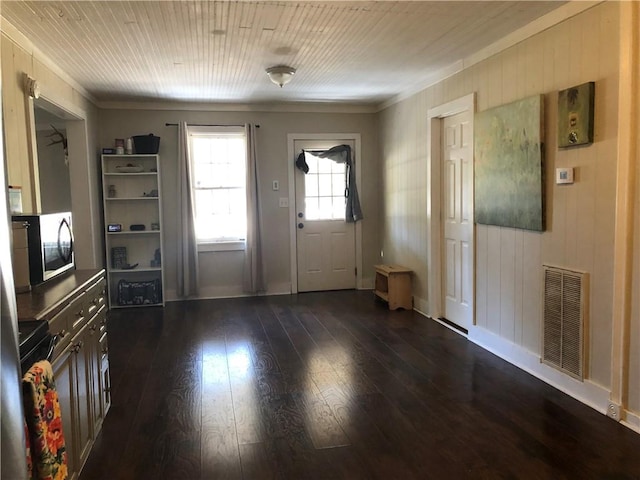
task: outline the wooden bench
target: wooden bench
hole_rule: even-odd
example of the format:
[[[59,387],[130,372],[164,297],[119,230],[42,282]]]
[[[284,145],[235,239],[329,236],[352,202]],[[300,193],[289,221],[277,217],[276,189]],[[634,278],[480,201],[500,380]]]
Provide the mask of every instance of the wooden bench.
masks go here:
[[[376,276],[375,277],[375,287],[374,294],[386,301],[390,310],[395,310],[399,308],[403,308],[409,310],[413,309],[411,277],[412,270],[398,265],[375,265]]]

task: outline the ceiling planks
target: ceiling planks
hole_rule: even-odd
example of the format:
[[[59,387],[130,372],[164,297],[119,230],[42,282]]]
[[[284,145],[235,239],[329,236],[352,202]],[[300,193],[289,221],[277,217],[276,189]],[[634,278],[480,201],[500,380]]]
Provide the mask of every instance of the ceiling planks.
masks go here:
[[[296,1],[3,1],[2,16],[26,36],[45,55],[101,102],[141,101],[246,102],[309,101],[320,102],[380,103],[416,85],[436,72],[472,54],[563,4],[557,1],[407,1],[300,2]],[[298,69],[293,81],[282,89],[270,83],[265,73],[267,66],[286,64]]]

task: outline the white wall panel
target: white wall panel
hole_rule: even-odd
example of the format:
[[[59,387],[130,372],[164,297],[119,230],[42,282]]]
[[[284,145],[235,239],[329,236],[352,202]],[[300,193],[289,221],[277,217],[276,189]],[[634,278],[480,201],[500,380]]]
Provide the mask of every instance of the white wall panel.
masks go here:
[[[476,252],[476,283],[475,287],[476,291],[476,300],[475,305],[476,307],[475,322],[479,327],[488,328],[488,322],[487,318],[488,310],[487,276],[488,240],[488,227],[483,225],[477,225],[475,242]]]
[[[76,238],[76,263],[79,268],[94,268],[103,266],[102,240],[103,236],[100,218],[100,207],[98,162],[92,155],[96,152],[97,110],[93,104],[72,86],[31,54],[16,44],[3,33],[1,37],[2,59],[2,90],[4,127],[8,182],[22,187],[24,213],[34,213],[38,210],[36,173],[30,163],[30,127],[27,112],[28,105],[22,83],[25,72],[39,82],[43,97],[68,111],[75,113],[82,112],[86,118],[85,124],[88,144],[82,146],[87,149],[76,156],[82,164],[73,162],[70,166],[72,177],[72,201],[74,217],[74,234]],[[73,176],[81,179],[73,184]]]
[[[500,309],[500,331],[496,333],[510,341],[515,342],[515,324],[517,320],[515,314],[515,266],[516,262],[515,249],[516,230],[509,228],[501,228],[499,241],[500,249],[500,299],[499,303]]]
[[[634,251],[633,269],[632,300],[629,353],[630,351],[629,366],[629,409],[640,417],[640,213],[640,171],[640,165],[636,164],[636,198],[635,207],[634,242],[633,253]],[[640,162],[640,135],[637,143],[636,160]],[[640,64],[637,71],[640,75]],[[638,106],[640,106],[640,101],[638,101]]]
[[[591,307],[589,380],[606,387],[610,382],[613,249],[617,115],[618,47],[617,41],[618,7],[615,3],[604,3],[522,42],[449,78],[382,112],[380,120],[381,139],[384,150],[381,161],[383,189],[387,203],[383,215],[383,240],[385,261],[411,265],[415,272],[414,295],[427,300],[426,247],[417,249],[413,239],[420,238],[427,229],[426,203],[403,203],[401,199],[416,198],[413,193],[417,187],[421,192],[420,199],[428,196],[426,171],[426,110],[473,92],[477,92],[477,110],[480,111],[532,95],[545,95],[547,230],[541,233],[514,230],[491,226],[476,226],[476,324],[535,353],[540,353],[541,264],[546,262],[587,271],[592,275],[590,299]],[[596,81],[596,142],[590,146],[558,151],[556,136],[558,90],[588,81]],[[562,188],[554,184],[554,173],[557,166],[575,167],[576,183]],[[405,205],[407,211],[398,210],[397,205]],[[415,251],[424,254],[416,259]],[[396,171],[400,163],[404,171]]]

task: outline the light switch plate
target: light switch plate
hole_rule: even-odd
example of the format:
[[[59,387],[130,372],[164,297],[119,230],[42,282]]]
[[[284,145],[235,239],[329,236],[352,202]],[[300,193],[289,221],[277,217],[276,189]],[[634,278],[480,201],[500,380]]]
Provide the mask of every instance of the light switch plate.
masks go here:
[[[286,197],[280,197],[279,200],[279,207],[284,208],[290,207],[289,206],[289,199]]]
[[[274,180],[272,183],[272,190],[274,191],[278,191],[279,189],[279,182],[278,180]]]
[[[574,168],[556,168],[556,184],[570,184],[574,183]]]

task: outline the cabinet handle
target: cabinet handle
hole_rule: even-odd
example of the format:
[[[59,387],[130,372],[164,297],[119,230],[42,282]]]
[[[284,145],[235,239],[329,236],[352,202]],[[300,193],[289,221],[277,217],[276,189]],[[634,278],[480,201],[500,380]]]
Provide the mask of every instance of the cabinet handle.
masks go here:
[[[63,338],[69,333],[64,329],[57,333],[57,336],[59,336],[59,338]]]
[[[77,312],[76,315],[78,318],[82,318],[83,314],[83,311],[81,310]]]
[[[80,353],[78,352],[82,349],[83,343],[84,342],[80,341],[78,343],[73,346],[73,349],[74,353]]]

